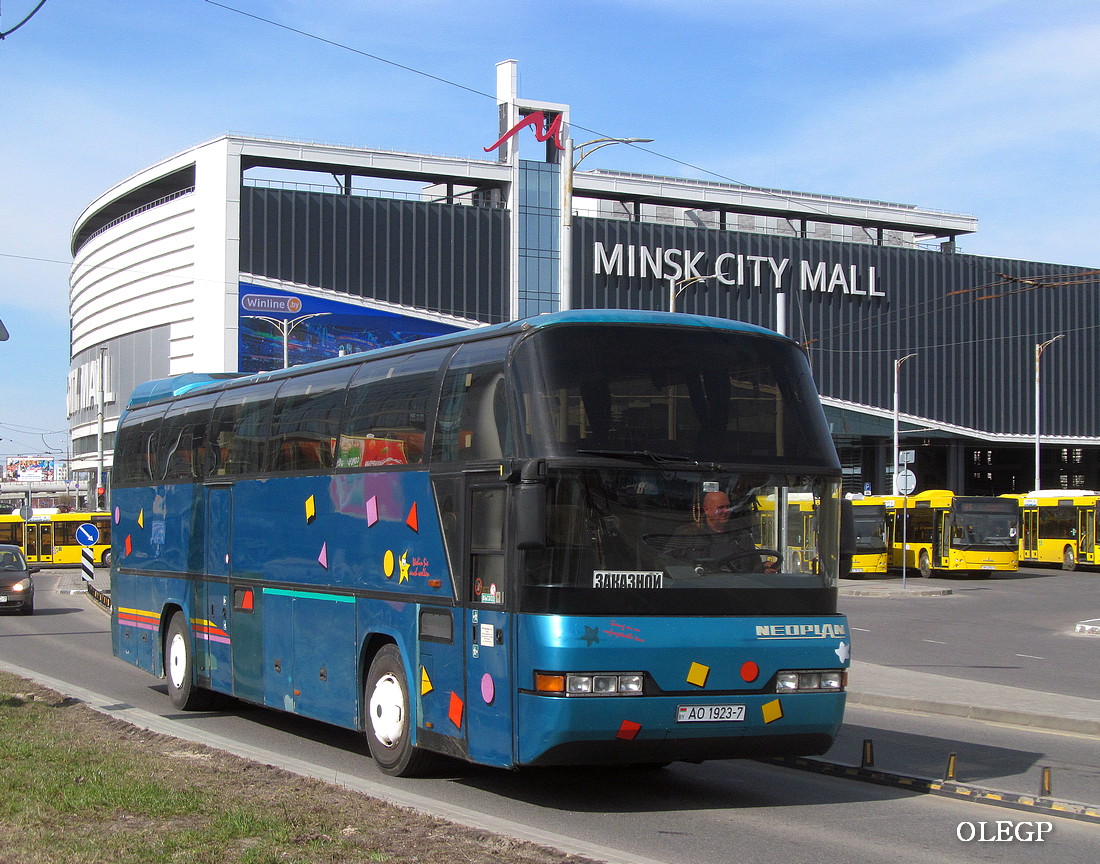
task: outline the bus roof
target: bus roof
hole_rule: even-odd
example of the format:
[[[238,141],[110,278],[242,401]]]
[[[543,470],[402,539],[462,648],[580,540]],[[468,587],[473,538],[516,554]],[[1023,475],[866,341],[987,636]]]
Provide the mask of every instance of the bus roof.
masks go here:
[[[178,397],[195,390],[228,387],[293,376],[312,370],[360,362],[366,357],[382,357],[414,350],[421,350],[512,334],[517,335],[564,324],[587,323],[676,326],[726,330],[793,341],[771,330],[749,323],[692,314],[648,311],[598,309],[594,310],[574,310],[544,314],[524,319],[474,328],[296,366],[246,375],[230,373],[188,373],[146,382],[135,388],[126,406],[128,410],[147,404]]]

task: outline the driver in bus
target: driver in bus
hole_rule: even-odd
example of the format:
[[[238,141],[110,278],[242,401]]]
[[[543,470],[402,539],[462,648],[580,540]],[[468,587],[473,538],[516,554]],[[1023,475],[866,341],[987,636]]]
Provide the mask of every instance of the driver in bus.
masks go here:
[[[761,571],[774,572],[773,563],[753,554],[756,547],[751,528],[753,517],[751,502],[756,486],[750,486],[752,481],[743,477],[733,489],[740,506],[734,507],[728,494],[719,490],[708,491],[703,496],[701,517],[692,524],[680,529],[677,533],[688,536],[706,538],[697,548],[690,550],[696,554],[722,561],[728,561],[731,569],[745,571]]]

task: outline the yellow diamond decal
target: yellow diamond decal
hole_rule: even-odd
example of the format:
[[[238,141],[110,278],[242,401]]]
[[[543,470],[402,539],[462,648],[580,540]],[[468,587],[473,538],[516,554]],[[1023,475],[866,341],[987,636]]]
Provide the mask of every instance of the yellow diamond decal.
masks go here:
[[[421,685],[420,692],[422,696],[432,691],[434,688],[431,682],[426,669],[421,666]]]
[[[305,502],[305,516],[307,524],[312,523],[316,517],[316,509],[315,496],[311,494]]]
[[[782,718],[783,714],[780,700],[776,699],[772,701],[764,704],[761,707],[764,723],[768,724]]]
[[[700,687],[704,687],[711,667],[693,661],[686,679],[688,683]]]
[[[144,528],[144,509],[142,508],[139,512],[137,520],[139,527]]]

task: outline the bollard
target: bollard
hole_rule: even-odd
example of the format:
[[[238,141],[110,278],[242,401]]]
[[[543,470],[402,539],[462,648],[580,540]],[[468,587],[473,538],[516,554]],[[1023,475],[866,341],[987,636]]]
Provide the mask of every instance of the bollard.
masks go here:
[[[952,781],[956,779],[956,753],[950,753],[948,757],[947,766],[945,772],[944,779]]]
[[[872,739],[864,739],[862,755],[861,768],[869,768],[874,766],[873,742]]]
[[[1041,770],[1041,782],[1040,797],[1049,797],[1052,792],[1052,788],[1051,767],[1043,767]]]

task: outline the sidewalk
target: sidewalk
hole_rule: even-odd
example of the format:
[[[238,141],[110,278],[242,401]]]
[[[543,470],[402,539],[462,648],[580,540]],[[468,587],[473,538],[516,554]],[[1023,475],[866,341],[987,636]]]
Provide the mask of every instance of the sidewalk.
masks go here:
[[[853,660],[849,674],[848,703],[910,710],[1045,729],[1100,736],[1100,700],[1069,696],[902,669]]]

